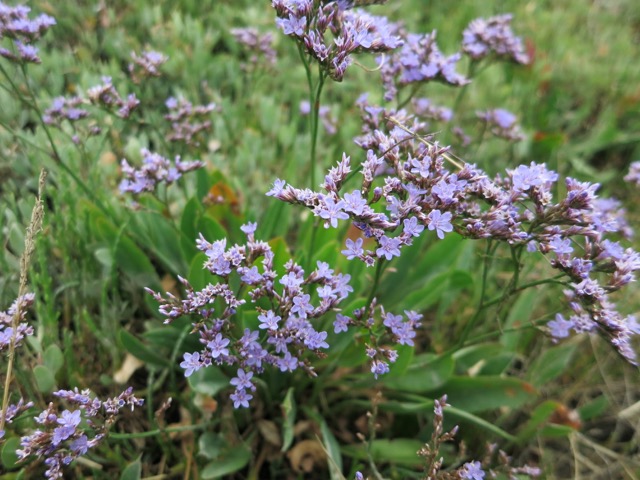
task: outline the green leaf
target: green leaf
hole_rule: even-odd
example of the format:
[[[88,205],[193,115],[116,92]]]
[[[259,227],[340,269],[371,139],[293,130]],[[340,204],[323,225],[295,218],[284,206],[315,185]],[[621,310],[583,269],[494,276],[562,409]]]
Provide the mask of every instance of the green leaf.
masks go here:
[[[370,442],[370,453],[374,463],[388,463],[411,467],[418,467],[423,465],[423,458],[415,454],[425,445],[418,440],[401,438],[392,440],[381,439]],[[368,456],[365,445],[349,445],[342,448],[345,454],[362,461],[367,460]]]
[[[238,471],[245,467],[250,461],[252,456],[250,451],[241,446],[239,447],[230,449],[216,459],[205,466],[201,473],[201,478],[208,480],[222,477]]]
[[[194,290],[201,290],[210,283],[215,283],[215,278],[209,271],[204,268],[204,264],[208,257],[202,252],[198,252],[192,259],[187,278]]]
[[[509,312],[509,315],[503,327],[505,329],[512,329],[529,325],[531,316],[535,309],[535,305],[539,300],[540,293],[532,289],[520,295]],[[521,331],[516,330],[503,333],[500,338],[500,342],[506,350],[516,352],[528,342],[528,338],[535,332]]]
[[[341,250],[340,246],[336,240],[332,240],[318,246],[316,252],[313,256],[313,261],[311,266],[315,269],[318,261],[323,261],[327,263],[332,266],[336,264],[336,260],[339,252]]]
[[[33,372],[36,382],[38,390],[43,393],[48,393],[52,392],[55,386],[55,376],[53,372],[43,365],[38,365],[34,367]]]
[[[403,375],[398,377],[386,376],[381,380],[384,385],[392,390],[416,393],[422,393],[435,390],[443,386],[451,377],[454,371],[455,363],[451,355],[438,356],[426,355],[421,355],[413,359],[412,363]]]
[[[192,245],[195,250],[195,241],[198,235],[197,223],[203,211],[203,207],[198,199],[194,197],[187,202],[183,210],[180,222],[180,229],[186,238],[192,239]]]
[[[178,274],[182,273],[186,267],[180,247],[180,242],[175,240],[181,237],[181,232],[177,231],[172,221],[159,212],[138,212],[135,217],[136,229],[139,235],[143,236],[145,244],[154,257],[161,261],[163,265],[173,273]],[[195,238],[191,240],[195,242]]]
[[[404,296],[403,304],[405,309],[420,311],[424,310],[432,306],[438,302],[444,292],[450,288],[449,284],[450,272],[443,272],[428,280],[422,287],[412,290],[409,294]]]
[[[263,219],[258,226],[256,234],[258,238],[262,238],[266,240],[279,236],[283,236],[286,234],[288,227],[292,209],[284,202],[273,199],[269,199],[270,203],[263,216]]]
[[[209,432],[205,432],[198,438],[198,453],[209,460],[213,460],[217,458],[226,446],[226,442],[223,436],[217,433]]]
[[[197,227],[198,232],[202,234],[207,241],[212,243],[212,242],[223,239],[227,237],[227,232],[218,221],[208,215],[204,215],[198,222]],[[196,236],[193,240],[195,244]]]
[[[122,472],[121,477],[120,475],[120,480],[139,480],[141,477],[141,466],[140,457],[133,462],[128,465]]]
[[[10,470],[17,467],[18,457],[16,452],[20,447],[20,437],[9,437],[4,443],[2,447],[1,455],[2,463],[6,470]]]
[[[131,239],[127,237],[121,229],[116,229],[111,223],[101,216],[93,217],[93,228],[99,238],[111,247],[118,268],[139,286],[150,286],[155,289],[160,283],[156,272],[145,252],[138,247]]]
[[[294,428],[297,410],[294,395],[294,388],[290,386],[281,406],[284,420],[283,423],[283,445],[281,451],[286,452],[290,447],[294,437]]]
[[[517,436],[517,439],[520,444],[524,444],[535,436],[549,420],[556,410],[561,405],[557,402],[548,400],[542,403],[533,410],[529,419],[521,428]]]
[[[471,369],[476,371],[489,360],[500,355],[504,352],[504,347],[498,343],[486,343],[465,347],[453,353],[453,356],[456,362],[456,372],[468,374]]]
[[[321,432],[322,434],[324,447],[327,453],[327,457],[330,474],[332,480],[344,480],[342,473],[342,460],[339,443],[329,428],[325,420],[323,418],[320,423]]]
[[[516,356],[516,354],[512,352],[506,352],[489,359],[483,363],[478,373],[479,376],[485,376],[500,375],[504,373],[513,362]]]
[[[285,275],[284,264],[291,259],[285,240],[280,237],[272,239],[268,242],[274,254],[274,268],[279,276]]]
[[[487,421],[467,411],[450,406],[445,409],[445,415],[449,414],[452,416],[460,418],[472,423],[481,428],[505,439],[513,442],[517,438],[502,429]]]
[[[587,403],[578,409],[579,415],[582,421],[587,421],[597,417],[601,415],[608,410],[610,403],[605,395],[600,395],[591,401]]]
[[[493,376],[473,377],[466,377],[454,376],[439,390],[441,394],[447,394],[448,398],[447,402],[458,409],[473,413],[497,409],[502,407],[517,408],[536,397],[537,393],[535,389],[531,384],[515,378],[506,378]]]
[[[121,329],[119,335],[119,339],[126,351],[127,351],[139,359],[151,366],[162,368],[170,366],[168,358],[162,356],[157,352],[146,345],[133,335],[124,329]]]
[[[46,367],[54,374],[56,374],[64,364],[64,356],[60,348],[55,344],[51,344],[45,351],[43,357],[43,362]]]
[[[447,407],[445,411],[445,415],[449,414],[453,417],[461,418],[483,429],[507,440],[513,442],[517,439],[514,436],[484,419],[477,416],[464,410],[460,410],[459,408],[451,407]]]
[[[569,364],[577,346],[578,345],[566,344],[552,347],[544,351],[541,355],[537,357],[529,368],[527,377],[530,382],[538,388],[552,381],[562,374]]]
[[[575,433],[575,429],[566,425],[551,424],[544,426],[541,430],[541,436],[548,438],[552,438],[567,437],[574,433]]]
[[[217,367],[211,364],[210,366],[204,367],[193,373],[188,379],[190,385],[193,390],[204,395],[215,396],[220,391],[229,386],[229,378]]]

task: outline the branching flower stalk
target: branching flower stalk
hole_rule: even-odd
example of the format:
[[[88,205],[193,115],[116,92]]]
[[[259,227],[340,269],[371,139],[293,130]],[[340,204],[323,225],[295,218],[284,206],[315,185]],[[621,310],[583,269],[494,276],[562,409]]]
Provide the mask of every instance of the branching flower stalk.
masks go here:
[[[38,186],[38,193],[29,224],[26,230],[24,250],[20,259],[20,273],[18,294],[12,321],[12,335],[9,342],[7,355],[8,359],[7,367],[2,400],[2,410],[0,416],[0,432],[4,432],[7,410],[9,406],[9,400],[10,388],[12,379],[20,320],[23,313],[25,300],[27,293],[28,273],[29,267],[36,243],[36,235],[41,231],[44,214],[44,208],[42,199],[47,175],[45,170],[41,170]]]

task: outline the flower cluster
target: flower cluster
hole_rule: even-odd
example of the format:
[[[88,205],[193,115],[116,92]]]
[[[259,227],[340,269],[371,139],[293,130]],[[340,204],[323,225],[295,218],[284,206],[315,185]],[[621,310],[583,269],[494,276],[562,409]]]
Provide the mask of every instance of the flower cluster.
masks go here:
[[[407,85],[432,81],[440,81],[455,86],[467,85],[470,81],[462,75],[456,72],[456,64],[462,57],[460,52],[447,56],[441,52],[436,43],[436,31],[429,34],[418,34],[402,32],[403,46],[388,57],[383,55],[378,59],[382,81],[385,91],[385,100],[390,101],[396,98],[399,89]]]
[[[32,44],[45,34],[48,29],[57,23],[51,16],[45,14],[41,14],[30,20],[28,16],[31,10],[29,7],[22,5],[11,7],[0,1],[0,41],[4,38],[8,38],[13,40],[13,47],[11,50],[0,46],[0,56],[18,63],[40,63],[41,60],[38,55],[38,48]]]
[[[107,436],[109,427],[115,422],[117,414],[124,406],[129,406],[133,409],[143,405],[144,401],[135,397],[130,387],[118,396],[103,401],[97,398],[91,398],[89,390],[79,391],[76,387],[73,391],[59,390],[54,395],[67,401],[74,408],[65,410],[59,413],[52,403],[34,419],[40,426],[35,432],[21,438],[21,448],[16,452],[20,461],[43,458],[46,466],[45,477],[49,479],[63,478],[63,467],[99,444]],[[88,428],[80,425],[84,422]]]
[[[522,41],[519,37],[515,36],[511,28],[512,15],[506,14],[484,19],[480,18],[473,20],[463,32],[462,50],[474,60],[478,60],[493,55],[499,57],[506,58],[520,64],[528,64],[530,60],[524,49]]]
[[[25,321],[28,308],[33,304],[35,298],[34,294],[29,293],[15,300],[9,309],[4,312],[0,312],[0,352],[8,348],[13,341],[15,347],[19,346],[21,342],[26,336],[33,335],[34,331],[32,326]]]
[[[238,367],[237,376],[230,380],[235,389],[231,397],[236,408],[248,407],[255,387],[251,379],[253,375],[261,373],[268,364],[284,372],[302,369],[314,376],[314,370],[304,354],[310,352],[320,356],[330,346],[326,341],[328,332],[317,329],[317,321],[333,309],[354,290],[349,284],[350,276],[334,272],[327,263],[317,261],[317,267],[307,276],[302,267],[289,260],[284,266],[284,273],[279,275],[274,264],[274,254],[269,244],[255,239],[256,223],[241,227],[247,236],[247,243],[226,248],[226,239],[209,243],[201,234],[196,246],[208,256],[204,268],[217,277],[218,282],[209,284],[200,291],[195,291],[185,279],[179,278],[186,289],[186,299],[180,300],[168,292],[166,297],[147,289],[161,305],[160,312],[167,317],[165,324],[182,315],[195,315],[198,320],[194,325],[203,346],[202,350],[185,354],[181,365],[187,376],[207,365],[234,365]],[[245,323],[241,329],[237,314],[248,298],[258,312],[257,322]],[[239,284],[244,296],[237,294]]]
[[[369,306],[354,310],[350,317],[338,312],[333,324],[335,333],[347,332],[349,328],[354,327],[358,329],[363,333],[368,331],[368,336],[365,347],[365,352],[370,361],[370,370],[376,379],[381,375],[389,372],[389,363],[394,363],[398,357],[397,351],[384,344],[390,344],[414,346],[415,330],[420,327],[423,315],[413,311],[404,311],[406,321],[403,316],[384,311],[383,306],[378,307],[375,297]],[[376,320],[376,311],[380,312],[381,321]]]
[[[273,36],[270,31],[261,35],[256,28],[249,27],[245,28],[235,28],[231,30],[231,33],[237,41],[246,47],[249,51],[251,55],[248,61],[243,68],[250,66],[254,67],[258,65],[260,58],[264,58],[269,66],[274,66],[277,59],[277,55],[273,45]]]
[[[148,77],[159,77],[161,74],[159,68],[161,65],[167,62],[169,58],[167,55],[154,51],[146,51],[139,55],[134,52],[131,52],[131,56],[133,63],[129,64],[128,69],[133,80],[137,83],[141,80]]]
[[[51,107],[45,110],[43,117],[43,121],[48,125],[53,125],[60,127],[64,120],[73,123],[89,116],[89,112],[80,107],[85,101],[80,97],[76,96],[71,98],[57,97],[52,101]]]
[[[101,84],[92,87],[87,91],[87,95],[91,103],[110,109],[117,109],[116,114],[122,118],[128,118],[135,109],[139,106],[140,102],[134,94],[129,94],[126,99],[122,98],[113,85],[111,77],[103,76]]]
[[[140,169],[136,169],[129,164],[125,158],[121,162],[121,169],[124,177],[119,186],[121,193],[129,192],[135,194],[154,191],[157,185],[162,182],[169,184],[174,182],[181,178],[183,173],[203,167],[204,163],[200,161],[183,162],[177,155],[173,167],[169,160],[156,153],[151,152],[146,149],[141,149],[141,154],[143,158],[143,164]]]
[[[197,138],[201,133],[211,129],[212,123],[209,117],[211,112],[216,109],[216,103],[211,103],[204,105],[193,106],[190,102],[182,98],[178,99],[171,97],[164,103],[170,112],[163,117],[171,123],[171,130],[167,137],[168,141],[181,141],[189,145],[193,144],[198,145]]]
[[[363,232],[364,238],[347,239],[346,248],[342,253],[350,259],[357,258],[372,267],[378,259],[390,260],[400,255],[401,247],[413,244],[413,238],[418,236],[426,229],[435,232],[441,240],[446,233],[453,231],[452,219],[464,194],[466,184],[471,172],[466,171],[451,175],[444,167],[445,156],[449,149],[436,144],[426,145],[422,144],[410,153],[402,145],[409,138],[403,130],[397,128],[387,136],[379,130],[372,130],[357,141],[368,151],[359,169],[362,176],[361,187],[344,193],[339,192],[351,172],[351,160],[346,155],[325,177],[324,188],[326,193],[315,192],[308,189],[297,189],[282,180],[276,180],[273,187],[267,194],[289,203],[304,205],[324,221],[325,228],[337,228],[339,220],[351,220],[354,226]],[[367,114],[372,126],[379,121],[380,109],[370,108]],[[374,186],[374,179],[389,172],[382,185]],[[375,243],[372,248],[365,249],[365,239],[373,239]],[[416,122],[413,127],[420,130],[423,126]],[[379,203],[385,203],[384,209],[377,208]],[[407,153],[406,161],[400,158]]]
[[[465,463],[455,470],[442,471],[443,459],[439,453],[443,443],[454,440],[459,428],[455,426],[452,430],[445,432],[443,427],[444,421],[444,408],[449,406],[446,402],[447,398],[445,394],[442,398],[434,400],[434,409],[433,430],[431,438],[417,454],[424,458],[426,466],[425,470],[426,478],[433,479],[440,478],[450,480],[483,480],[487,474],[488,478],[521,478],[525,476],[529,478],[535,478],[540,476],[542,472],[539,468],[526,465],[522,467],[512,467],[512,459],[500,450],[496,452],[497,448],[494,444],[488,446],[486,454],[482,461],[473,460]],[[496,453],[499,464],[494,467],[490,468]]]
[[[318,62],[326,74],[336,81],[341,81],[352,62],[352,54],[364,52],[384,52],[397,48],[402,42],[395,34],[396,27],[384,17],[371,15],[359,9],[345,11],[343,2],[333,2],[315,7],[313,0],[271,0],[278,16],[276,22],[284,34],[294,37],[310,56]]]
[[[26,402],[21,398],[17,404],[12,404],[8,405],[5,414],[4,413],[5,425],[10,424],[16,417],[30,408],[34,405],[32,401]],[[4,438],[5,434],[5,430],[0,430],[0,440]]]
[[[416,98],[412,99],[413,110],[418,117],[440,122],[450,122],[453,117],[453,112],[450,108],[441,106],[434,105],[430,99],[421,97],[423,98]]]
[[[640,186],[640,161],[636,161],[630,165],[628,174],[624,178],[624,180],[631,183],[635,183],[636,185]]]
[[[504,139],[515,142],[523,140],[525,136],[517,122],[516,116],[512,113],[503,109],[495,109],[481,112],[477,112],[477,117],[482,121],[490,128],[492,133],[497,136]]]
[[[548,255],[550,265],[559,271],[567,288],[566,295],[574,314],[566,323],[549,323],[550,333],[564,337],[569,328],[577,332],[596,331],[604,335],[626,360],[636,362],[630,340],[637,332],[636,324],[618,312],[608,295],[635,280],[635,272],[640,269],[640,254],[606,237],[616,234],[628,236],[630,231],[617,200],[596,198],[598,185],[580,182],[571,178],[566,179],[566,197],[554,202],[553,193],[559,176],[542,164],[521,165],[493,179],[475,165],[458,163],[447,149],[413,134],[425,126],[414,119],[411,130],[403,125],[411,120],[404,111],[389,111],[363,103],[364,134],[355,140],[367,153],[358,170],[362,178],[360,188],[343,190],[352,170],[350,158],[346,156],[326,175],[322,193],[293,187],[278,179],[267,194],[286,202],[305,206],[323,220],[326,228],[336,228],[340,220],[350,220],[364,235],[360,238],[349,238],[342,253],[350,259],[358,258],[370,266],[383,259],[390,260],[400,255],[402,247],[427,230],[435,231],[439,238],[454,230],[468,238],[499,240],[511,246]],[[458,167],[455,173],[446,168],[447,161]]]

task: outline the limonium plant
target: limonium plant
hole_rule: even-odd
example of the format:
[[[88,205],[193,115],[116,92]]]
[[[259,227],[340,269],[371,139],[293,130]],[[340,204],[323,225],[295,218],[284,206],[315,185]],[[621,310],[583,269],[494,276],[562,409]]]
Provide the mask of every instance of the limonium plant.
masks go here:
[[[116,319],[114,338],[96,326],[87,307],[82,315],[89,325],[45,322],[43,311],[55,311],[56,295],[46,274],[46,256],[36,250],[45,212],[58,215],[56,201],[45,207],[45,173],[41,178],[19,265],[19,289],[0,316],[0,350],[7,358],[0,421],[0,441],[15,460],[4,467],[55,480],[90,468],[101,479],[123,469],[122,478],[142,478],[142,462],[107,450],[111,440],[137,446],[152,437],[158,451],[139,450],[143,458],[158,458],[157,478],[179,474],[191,479],[200,459],[208,459],[201,478],[294,478],[321,466],[327,478],[481,480],[487,478],[535,478],[544,475],[536,457],[514,455],[543,423],[554,423],[558,408],[543,402],[526,425],[481,419],[469,397],[495,387],[516,397],[486,408],[520,406],[538,392],[522,379],[514,356],[482,359],[486,338],[529,331],[550,348],[572,348],[583,335],[603,340],[622,361],[637,366],[635,343],[640,324],[625,302],[640,266],[640,254],[632,248],[633,230],[622,202],[605,194],[607,187],[539,159],[498,167],[473,154],[488,132],[509,148],[529,138],[519,113],[494,104],[465,110],[464,96],[484,69],[502,62],[520,70],[534,61],[507,14],[475,19],[464,29],[458,50],[447,54],[438,44],[438,31],[410,32],[404,23],[371,13],[367,1],[271,0],[269,28],[228,25],[228,40],[244,52],[238,67],[247,83],[255,73],[275,73],[286,51],[297,56],[306,93],[288,103],[293,120],[307,121],[308,158],[274,173],[269,186],[242,185],[260,198],[261,209],[242,211],[241,178],[227,181],[218,162],[239,146],[212,139],[234,139],[234,122],[227,117],[236,107],[203,81],[197,94],[163,82],[176,55],[146,43],[126,51],[117,68],[102,68],[67,91],[41,95],[29,68],[44,61],[37,44],[57,22],[50,14],[32,15],[28,7],[0,4],[0,71],[4,93],[34,118],[32,137],[4,118],[0,127],[39,153],[43,166],[55,172],[54,185],[71,184],[87,198],[78,204],[91,236],[87,243],[104,279],[100,302],[103,307],[130,288],[137,294],[131,320]],[[114,363],[124,363],[112,381],[105,373],[91,386],[61,366],[73,358],[74,337],[89,328]],[[502,325],[525,294],[545,288],[556,294],[553,302],[535,308],[540,317],[519,329]],[[327,92],[338,93],[353,75],[366,75],[369,82],[340,109],[331,109]],[[395,419],[415,438],[401,440],[413,449],[409,462],[384,455],[392,446]],[[432,265],[444,271],[447,261],[465,263],[462,284],[445,291],[454,275],[430,278]],[[326,149],[318,139],[328,136],[338,145],[345,110],[353,127],[349,145]],[[468,447],[459,439],[473,423],[493,441]],[[457,91],[451,106],[425,95],[435,83]],[[640,184],[640,162],[634,162],[625,178],[629,185]],[[420,284],[427,278],[443,298],[432,300]],[[91,177],[97,157],[109,180]],[[447,342],[437,341],[437,328],[453,333]],[[492,435],[507,441],[502,450]],[[454,317],[449,327],[439,319]]]

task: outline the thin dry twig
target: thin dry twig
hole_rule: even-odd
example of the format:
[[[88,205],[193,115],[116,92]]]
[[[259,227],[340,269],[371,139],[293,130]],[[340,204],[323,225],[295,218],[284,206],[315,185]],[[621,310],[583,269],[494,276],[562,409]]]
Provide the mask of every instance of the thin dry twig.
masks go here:
[[[31,219],[26,229],[25,243],[24,250],[20,259],[20,273],[18,294],[15,311],[12,320],[12,325],[13,333],[9,343],[8,352],[8,361],[2,401],[2,409],[0,415],[0,431],[4,430],[6,413],[8,407],[10,386],[12,378],[18,331],[18,326],[20,321],[22,309],[22,299],[27,294],[28,271],[32,255],[35,249],[35,241],[36,235],[41,231],[44,214],[44,208],[42,200],[47,174],[43,168],[40,173],[39,180],[38,195],[32,211]]]

